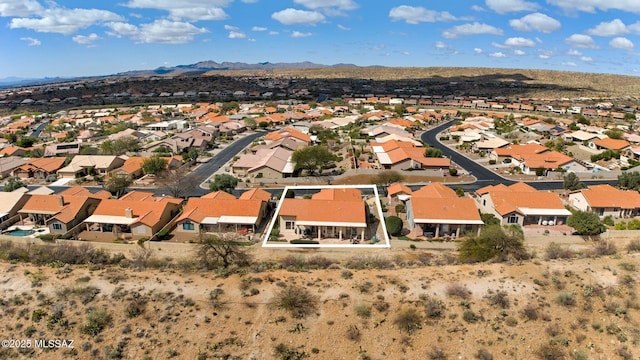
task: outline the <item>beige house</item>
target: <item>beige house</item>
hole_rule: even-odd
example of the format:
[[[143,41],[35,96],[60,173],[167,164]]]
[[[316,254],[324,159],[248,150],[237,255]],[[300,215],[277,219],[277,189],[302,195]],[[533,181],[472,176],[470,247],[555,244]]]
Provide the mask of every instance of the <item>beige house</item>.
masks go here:
[[[246,154],[242,156],[232,165],[233,173],[240,177],[263,178],[279,178],[290,177],[294,171],[294,165],[291,160],[292,151],[279,147],[271,149],[260,149],[254,154]]]
[[[68,165],[58,170],[58,176],[65,178],[74,178],[88,175],[92,172],[99,175],[105,175],[115,169],[120,167],[124,164],[125,160],[119,156],[101,155],[76,155]]]

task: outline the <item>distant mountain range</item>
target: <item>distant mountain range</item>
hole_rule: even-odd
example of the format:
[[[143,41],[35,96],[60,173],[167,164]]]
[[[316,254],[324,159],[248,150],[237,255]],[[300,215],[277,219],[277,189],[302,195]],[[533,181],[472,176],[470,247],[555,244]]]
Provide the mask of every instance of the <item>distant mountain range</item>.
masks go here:
[[[357,67],[356,65],[350,64],[342,64],[327,65],[319,64],[307,61],[303,62],[287,63],[276,63],[264,62],[252,64],[241,62],[225,62],[219,63],[209,60],[187,65],[180,65],[173,67],[160,67],[153,70],[141,70],[131,71],[115,74],[121,76],[134,76],[151,75],[178,74],[188,72],[199,72],[227,70],[263,70],[286,69],[336,68]]]

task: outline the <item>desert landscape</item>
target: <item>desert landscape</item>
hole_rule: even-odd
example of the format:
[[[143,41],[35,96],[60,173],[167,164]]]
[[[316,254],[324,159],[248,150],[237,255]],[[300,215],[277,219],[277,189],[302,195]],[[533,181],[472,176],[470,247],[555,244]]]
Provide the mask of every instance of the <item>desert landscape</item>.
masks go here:
[[[459,263],[455,251],[433,251],[405,246],[355,253],[347,250],[267,251],[254,247],[247,249],[252,259],[244,265],[203,271],[195,244],[183,244],[183,251],[160,251],[131,244],[121,256],[87,246],[1,244],[1,275],[3,339],[32,340],[27,348],[2,347],[0,358],[86,359],[500,359],[637,359],[640,339],[640,302],[637,296],[640,243],[636,241],[600,241],[571,247],[554,244],[528,249],[537,255],[532,260],[469,264]],[[60,345],[45,349],[39,340],[73,340],[71,347]]]

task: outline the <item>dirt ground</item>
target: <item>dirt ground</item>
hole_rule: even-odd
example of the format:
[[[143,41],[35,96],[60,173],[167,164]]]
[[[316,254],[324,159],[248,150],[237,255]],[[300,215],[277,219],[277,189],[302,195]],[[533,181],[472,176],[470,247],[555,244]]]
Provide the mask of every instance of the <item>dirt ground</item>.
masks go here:
[[[288,269],[252,265],[244,275],[221,277],[211,272],[181,270],[172,266],[137,271],[117,266],[103,268],[92,266],[37,266],[21,263],[0,263],[1,323],[5,339],[33,340],[31,349],[0,348],[0,359],[19,358],[57,359],[63,358],[198,359],[210,358],[259,359],[488,359],[490,354],[493,359],[631,359],[640,357],[640,303],[637,297],[640,263],[640,253],[626,254],[620,245],[616,255],[565,260],[533,260],[509,264],[446,265],[446,252],[401,248],[363,253],[354,257],[353,251],[259,251],[258,263],[266,259]],[[297,317],[277,305],[284,288],[310,293],[312,308],[304,317]],[[104,309],[110,319],[96,336],[87,334],[88,314],[94,309]],[[44,349],[33,347],[36,339],[74,339],[73,348]],[[312,270],[303,265],[319,259],[335,263],[326,269]],[[346,269],[347,263],[368,262],[387,269]],[[176,248],[156,251],[153,256],[175,255]],[[214,301],[211,296],[212,290],[219,294]]]

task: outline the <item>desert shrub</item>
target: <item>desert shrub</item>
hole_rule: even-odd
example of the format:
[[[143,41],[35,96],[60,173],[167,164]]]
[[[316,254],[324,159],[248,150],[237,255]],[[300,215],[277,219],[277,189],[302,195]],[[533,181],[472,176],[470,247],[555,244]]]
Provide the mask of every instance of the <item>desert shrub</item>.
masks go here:
[[[446,290],[446,294],[450,297],[457,297],[461,299],[468,299],[471,294],[471,293],[465,286],[458,283],[454,283],[447,286]]]
[[[349,279],[351,279],[353,277],[353,273],[351,271],[347,270],[343,270],[341,273],[341,277],[346,280]]]
[[[572,306],[576,304],[575,296],[574,292],[566,291],[562,291],[560,292],[559,292],[556,298],[556,302],[561,305],[568,306]]]
[[[623,262],[617,265],[621,268],[627,271],[634,272],[636,271],[636,265],[632,263],[627,262]]]
[[[43,318],[47,315],[47,311],[41,309],[37,309],[32,312],[32,321],[38,323]]]
[[[403,227],[403,220],[396,216],[387,216],[389,217],[385,218],[385,223],[388,233],[393,236],[397,236],[400,235]]]
[[[221,298],[224,293],[224,290],[220,288],[216,288],[212,290],[211,290],[209,294],[209,300],[211,304],[214,309],[223,309],[226,305],[226,304]]]
[[[396,316],[394,320],[394,324],[398,326],[400,330],[412,334],[416,330],[421,328],[422,319],[419,313],[413,308],[407,308],[398,311]]]
[[[304,269],[307,267],[307,263],[304,257],[305,256],[300,256],[288,255],[287,257],[281,258],[279,262],[282,268],[287,269],[297,269],[299,270]]]
[[[319,242],[315,240],[303,239],[296,239],[288,241],[291,244],[319,244]]]
[[[608,215],[603,218],[602,223],[608,226],[614,226],[615,224],[613,217],[610,215]]]
[[[365,281],[357,284],[357,287],[361,294],[362,293],[369,293],[373,287],[373,283],[372,283],[369,281]]]
[[[597,241],[594,247],[594,251],[595,255],[600,256],[605,256],[612,255],[616,254],[617,250],[615,244],[609,241],[601,240]]]
[[[350,269],[388,269],[393,267],[393,263],[386,257],[380,256],[375,256],[355,255],[346,262],[345,266]]]
[[[281,360],[302,360],[310,356],[304,351],[299,351],[284,344],[285,343],[280,343],[274,348],[274,352],[277,358]]]
[[[566,357],[564,350],[559,343],[548,343],[543,345],[536,351],[536,355],[543,360],[554,360],[565,359]]]
[[[287,311],[295,318],[303,318],[317,310],[318,301],[316,297],[311,294],[306,288],[299,286],[289,286],[280,290],[280,292],[276,294],[274,303],[279,308]]]
[[[485,261],[491,259],[495,259],[499,261],[503,261],[509,258],[514,258],[518,260],[530,258],[524,246],[523,238],[519,232],[510,230],[506,231],[500,225],[486,225],[478,236],[470,236],[459,245],[460,258],[464,261],[471,262]]]
[[[362,303],[355,306],[355,311],[357,316],[363,318],[369,318],[371,315],[371,307],[366,304]]]
[[[463,320],[464,320],[469,323],[474,323],[481,319],[481,318],[470,309],[466,309],[463,313]]]
[[[432,298],[424,298],[423,303],[425,310],[426,316],[431,319],[439,319],[443,317],[446,310],[446,308],[444,304],[441,300]]]
[[[547,260],[554,259],[566,259],[573,258],[574,254],[570,249],[563,247],[559,244],[552,241],[545,249],[545,257]]]
[[[373,302],[373,307],[379,312],[384,312],[388,310],[390,306],[391,305],[387,302],[380,300]]]
[[[308,258],[307,262],[310,268],[315,269],[326,269],[330,267],[330,266],[334,264],[334,261],[324,256],[320,255],[316,255],[309,258]]]
[[[499,290],[499,291],[487,295],[486,297],[492,305],[496,305],[503,309],[508,309],[510,305],[510,302],[508,297],[508,293],[505,291]]]
[[[539,313],[538,308],[535,304],[529,303],[522,309],[522,313],[528,321],[529,320],[537,320],[539,316]]]
[[[356,326],[352,324],[347,328],[346,335],[349,340],[355,341],[359,341],[361,337],[361,335],[360,331]]]
[[[430,360],[446,360],[447,356],[443,349],[439,347],[433,347],[427,354],[427,358]]]
[[[82,332],[86,334],[91,336],[95,336],[99,334],[103,329],[111,323],[112,319],[110,314],[106,310],[102,309],[91,309],[87,315],[86,323],[82,329]]]
[[[476,359],[481,360],[493,360],[493,356],[488,350],[484,349],[480,349],[476,352],[475,357]]]
[[[133,318],[138,316],[144,312],[145,310],[146,305],[146,301],[140,297],[136,297],[127,304],[125,308],[125,313],[128,318]]]
[[[631,240],[628,244],[626,248],[627,252],[640,252],[640,240]]]

